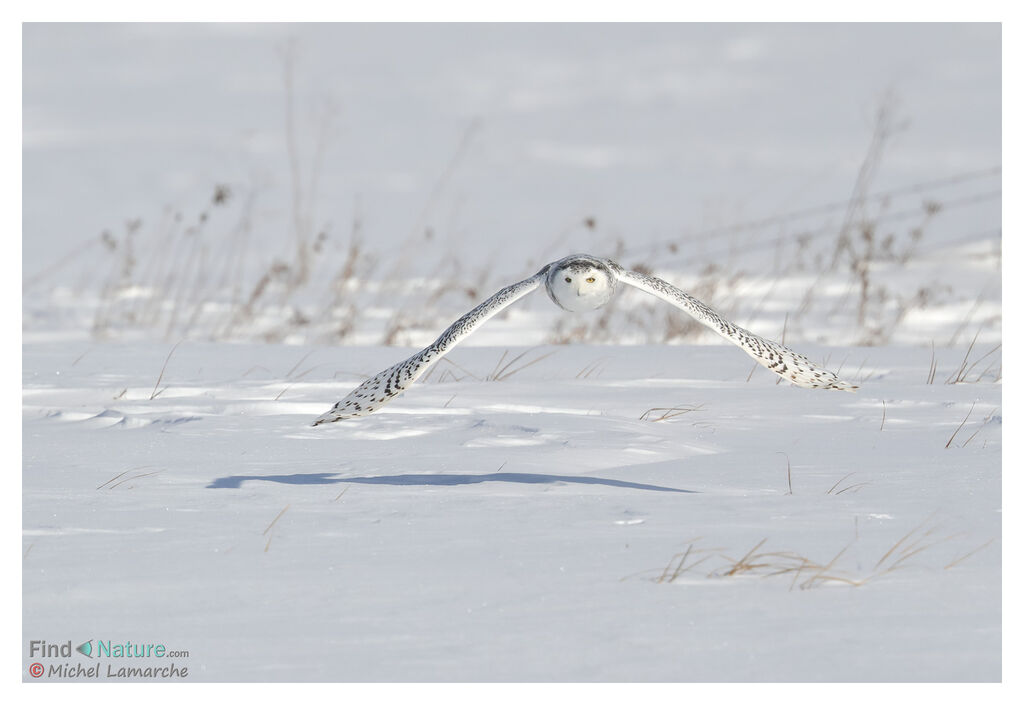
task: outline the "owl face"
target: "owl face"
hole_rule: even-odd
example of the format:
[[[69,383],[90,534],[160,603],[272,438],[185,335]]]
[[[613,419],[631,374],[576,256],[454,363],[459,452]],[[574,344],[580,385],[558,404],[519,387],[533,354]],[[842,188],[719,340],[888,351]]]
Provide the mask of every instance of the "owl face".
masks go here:
[[[614,293],[615,279],[610,270],[598,261],[585,258],[566,258],[551,268],[546,279],[546,290],[552,300],[560,307],[571,312],[594,310],[606,304]]]

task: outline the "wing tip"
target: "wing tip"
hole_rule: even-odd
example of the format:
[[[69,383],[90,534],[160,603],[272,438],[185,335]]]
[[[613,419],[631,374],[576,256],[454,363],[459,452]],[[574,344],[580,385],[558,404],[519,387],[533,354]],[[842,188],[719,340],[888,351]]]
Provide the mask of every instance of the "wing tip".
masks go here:
[[[332,410],[322,415],[315,420],[311,425],[311,427],[315,427],[322,424],[327,423],[334,422],[338,420],[343,417],[334,414]]]

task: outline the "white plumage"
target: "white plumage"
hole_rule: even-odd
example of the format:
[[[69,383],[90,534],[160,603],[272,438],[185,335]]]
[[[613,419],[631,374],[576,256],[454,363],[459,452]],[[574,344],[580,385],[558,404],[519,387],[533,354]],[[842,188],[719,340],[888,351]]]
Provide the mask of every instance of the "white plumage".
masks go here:
[[[839,379],[835,373],[819,367],[803,356],[782,345],[756,335],[723,318],[708,306],[660,278],[625,269],[611,260],[578,253],[549,264],[527,279],[504,288],[457,320],[430,345],[409,358],[390,367],[364,382],[315,421],[313,425],[372,414],[401,393],[453,347],[483,323],[512,303],[535,290],[543,283],[550,298],[559,306],[568,311],[592,310],[607,304],[620,282],[647,292],[679,308],[742,349],[761,365],[800,387],[854,391],[857,387]]]

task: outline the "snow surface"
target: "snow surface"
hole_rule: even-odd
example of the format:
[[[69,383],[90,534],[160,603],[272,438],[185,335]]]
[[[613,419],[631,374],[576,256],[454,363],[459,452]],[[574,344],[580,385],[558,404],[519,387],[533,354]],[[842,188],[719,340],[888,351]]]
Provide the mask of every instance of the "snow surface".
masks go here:
[[[858,394],[816,392],[776,384],[733,347],[565,346],[529,350],[520,363],[554,353],[500,381],[489,380],[506,349],[460,348],[440,368],[464,378],[434,375],[374,416],[311,429],[308,424],[360,378],[406,353],[398,349],[181,344],[149,397],[170,349],[162,345],[34,343],[24,349],[24,638],[154,641],[189,651],[190,680],[527,681],[989,681],[1001,679],[1000,511],[1001,385],[941,383],[960,364],[964,350],[940,350],[936,384],[927,384],[930,352],[903,348],[848,349],[841,369],[863,388]],[[753,548],[757,568],[726,575]],[[694,567],[675,573],[687,548]]]

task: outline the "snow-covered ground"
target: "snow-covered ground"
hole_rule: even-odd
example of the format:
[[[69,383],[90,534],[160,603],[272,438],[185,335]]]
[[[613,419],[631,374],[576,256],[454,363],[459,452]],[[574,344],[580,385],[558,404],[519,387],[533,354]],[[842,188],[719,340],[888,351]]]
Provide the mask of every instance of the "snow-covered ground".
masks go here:
[[[167,345],[37,344],[25,347],[24,569],[25,638],[153,642],[188,651],[189,680],[787,680],[1000,680],[1000,521],[1001,392],[998,383],[943,384],[962,362],[964,349],[939,351],[935,384],[929,384],[930,354],[917,348],[866,348],[843,351],[845,376],[862,384],[860,393],[820,392],[777,385],[733,347],[565,346],[534,349],[465,348],[451,354],[452,364],[372,417],[313,428],[308,424],[359,379],[404,354],[397,349],[182,344],[167,360]],[[489,380],[501,361],[526,350],[504,380]]]
[[[27,25],[24,32],[23,449],[23,674],[31,682],[32,664],[90,667],[180,667],[191,681],[992,681],[1001,679],[1002,284],[1000,30],[998,25],[264,25]],[[490,293],[571,252],[587,252],[665,277],[757,333],[779,339],[862,386],[857,394],[794,389],[659,300],[628,290],[593,314],[565,314],[538,291],[488,323],[400,398],[373,416],[311,429],[309,423],[366,377],[405,357]],[[109,658],[98,651],[105,643],[163,644],[173,658]],[[39,656],[31,642],[91,644],[92,655]]]

